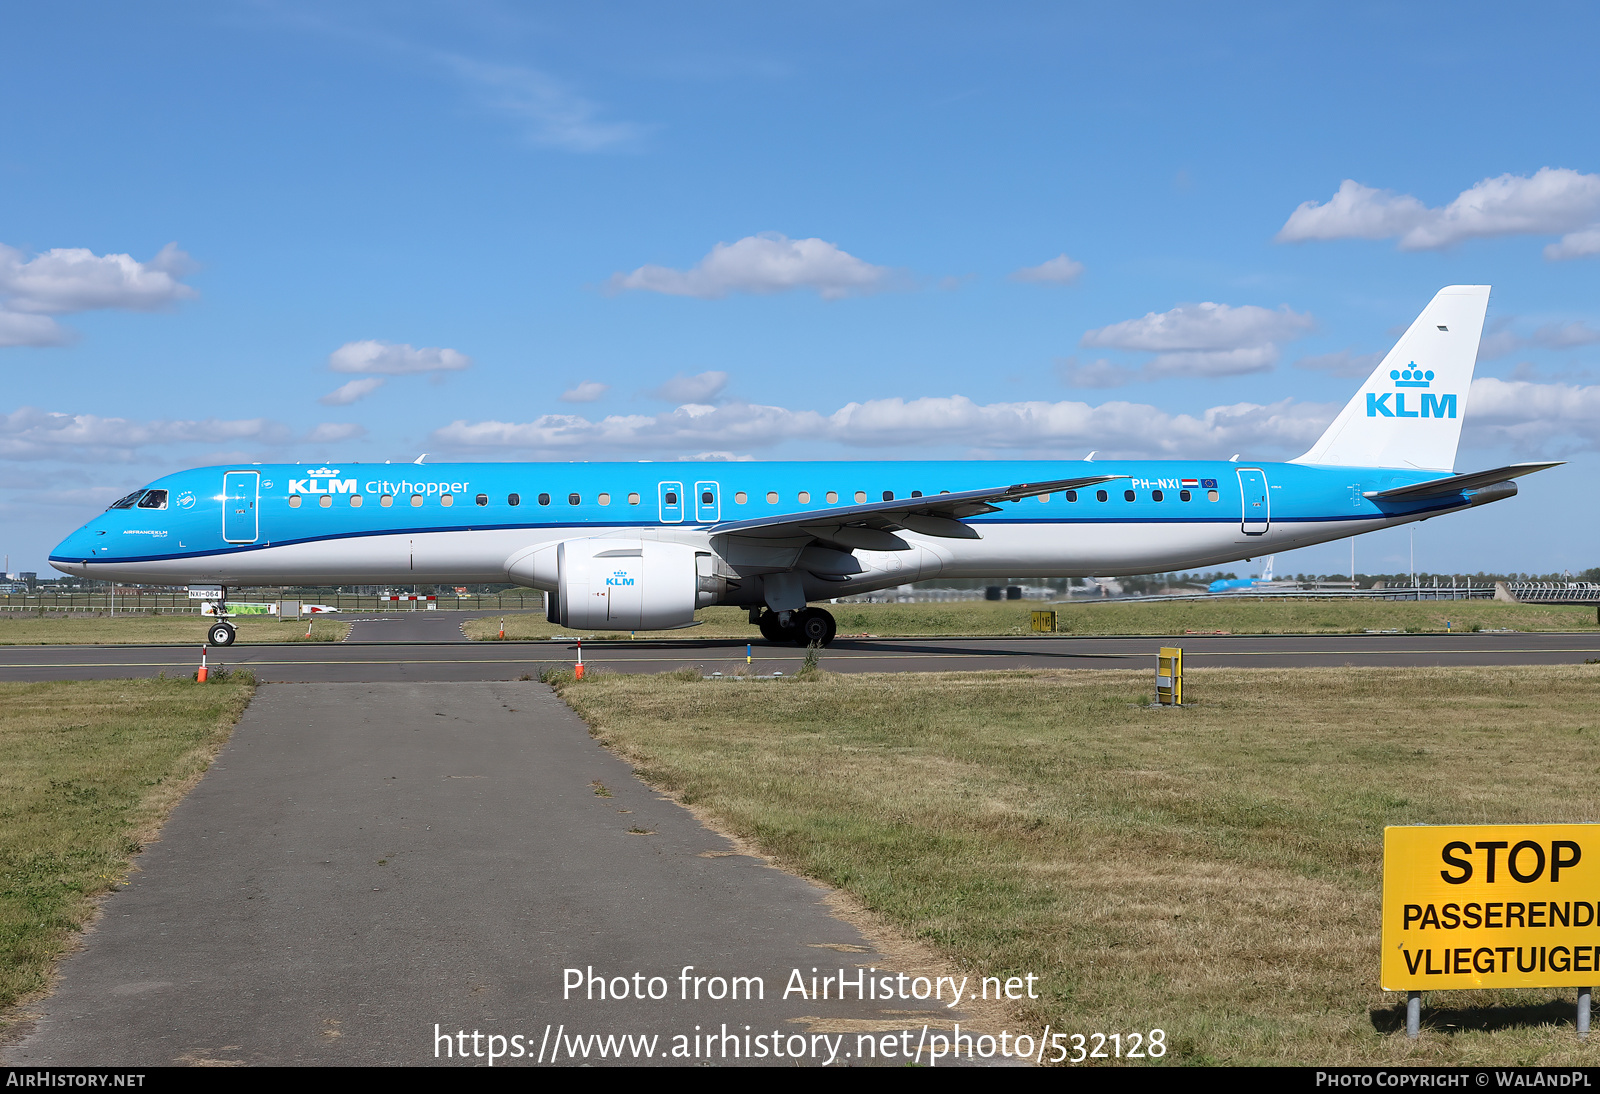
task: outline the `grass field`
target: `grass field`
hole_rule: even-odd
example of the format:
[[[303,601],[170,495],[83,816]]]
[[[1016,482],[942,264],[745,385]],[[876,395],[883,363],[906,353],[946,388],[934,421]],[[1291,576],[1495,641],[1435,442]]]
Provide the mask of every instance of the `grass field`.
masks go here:
[[[841,889],[896,929],[940,950],[955,969],[981,975],[1040,974],[1045,996],[1019,1020],[1076,1032],[1166,1029],[1174,1063],[1600,1063],[1600,1043],[1580,1047],[1572,1027],[1573,991],[1436,993],[1427,997],[1423,1038],[1411,1044],[1401,1031],[1403,997],[1377,990],[1382,827],[1389,824],[1600,821],[1600,666],[1562,668],[1209,670],[1188,673],[1185,710],[1149,709],[1150,675],[1107,671],[860,675],[739,684],[677,676],[596,675],[557,686],[602,741],[636,764],[641,775],[789,867]]]
[[[150,615],[126,613],[115,616],[0,615],[0,645],[43,645],[190,644],[198,646],[205,642],[208,618],[197,615]],[[236,617],[237,644],[309,641],[329,642],[342,640],[348,634],[350,624],[324,618],[312,618],[312,637],[307,640],[305,623],[261,618]]]
[[[1032,610],[1051,607],[1058,612],[1058,631],[1075,634],[1292,633],[1362,633],[1368,630],[1436,632],[1482,629],[1533,631],[1599,631],[1594,607],[1521,605],[1490,601],[1396,602],[1376,600],[1296,601],[1231,598],[1207,601],[1064,604],[980,601],[914,604],[824,604],[836,617],[840,635],[923,636],[1011,635],[1029,633]],[[760,637],[741,608],[709,608],[696,613],[702,625],[679,632],[639,632],[647,637]],[[547,622],[539,613],[504,616],[507,640],[536,640],[574,633]],[[502,618],[492,615],[467,622],[466,633],[474,639],[495,640]]]
[[[130,856],[152,837],[170,809],[206,768],[245,706],[252,690],[246,679],[235,676],[225,682],[202,685],[175,680],[32,683],[0,683],[0,849],[0,1011],[46,986],[51,968],[94,912],[95,898],[116,887],[127,875]]]

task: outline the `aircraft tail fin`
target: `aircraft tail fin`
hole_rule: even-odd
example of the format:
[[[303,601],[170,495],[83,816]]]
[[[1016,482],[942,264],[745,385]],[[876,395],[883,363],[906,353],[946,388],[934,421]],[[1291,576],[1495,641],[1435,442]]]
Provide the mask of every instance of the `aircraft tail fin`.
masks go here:
[[[1300,463],[1451,471],[1454,463],[1491,287],[1462,285],[1440,290],[1311,449],[1291,462]]]

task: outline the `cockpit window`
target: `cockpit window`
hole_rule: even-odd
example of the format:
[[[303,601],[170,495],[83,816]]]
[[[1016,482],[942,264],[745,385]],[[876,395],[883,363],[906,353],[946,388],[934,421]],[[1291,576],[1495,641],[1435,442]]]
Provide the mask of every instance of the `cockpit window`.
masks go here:
[[[163,509],[167,508],[168,491],[161,489],[152,489],[145,493],[144,497],[138,502],[137,507],[143,509]]]
[[[132,507],[147,492],[143,489],[140,489],[112,503],[107,509],[127,509]]]

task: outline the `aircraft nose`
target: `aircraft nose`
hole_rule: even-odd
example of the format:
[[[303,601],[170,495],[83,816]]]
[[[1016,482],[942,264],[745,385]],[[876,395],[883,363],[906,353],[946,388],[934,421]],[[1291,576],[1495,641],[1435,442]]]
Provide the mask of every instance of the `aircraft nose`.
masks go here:
[[[49,562],[51,566],[61,572],[76,576],[84,576],[87,572],[87,560],[93,557],[95,545],[94,541],[100,537],[89,525],[77,530],[66,538],[50,553]]]

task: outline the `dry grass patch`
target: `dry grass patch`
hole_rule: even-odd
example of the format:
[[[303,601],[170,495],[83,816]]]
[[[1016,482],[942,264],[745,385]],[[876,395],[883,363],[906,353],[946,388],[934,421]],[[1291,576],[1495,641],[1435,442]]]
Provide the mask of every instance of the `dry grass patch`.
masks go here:
[[[157,615],[124,613],[114,616],[0,615],[0,645],[118,645],[175,644],[200,646],[205,643],[210,617],[183,614]],[[306,622],[263,617],[234,617],[238,644],[251,644],[305,641]],[[348,633],[350,624],[329,619],[313,618],[311,641],[341,641]]]
[[[1444,993],[1429,1003],[1438,1026],[1414,1046],[1392,1032],[1401,998],[1377,990],[1381,832],[1384,824],[1600,821],[1600,667],[1596,668],[1203,670],[1187,674],[1194,705],[1179,711],[1148,708],[1149,674],[1099,671],[854,675],[745,686],[664,676],[604,675],[558,688],[601,739],[637,765],[641,774],[785,865],[843,890],[869,911],[973,975],[1040,974],[1045,994],[1022,1018],[1080,1032],[1167,1029],[1175,1061],[1261,1063],[1600,1062],[1600,1049],[1577,1045],[1568,992]]]
[[[44,988],[54,963],[93,915],[97,898],[125,880],[132,855],[154,836],[169,811],[206,769],[247,703],[253,689],[247,679],[233,673],[225,683],[203,685],[168,679],[0,684],[0,855],[0,1009]]]

